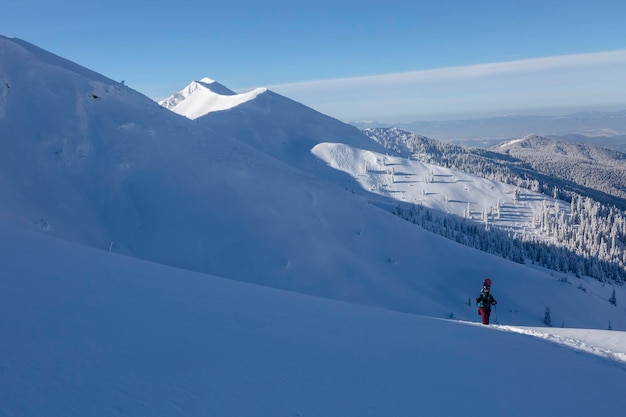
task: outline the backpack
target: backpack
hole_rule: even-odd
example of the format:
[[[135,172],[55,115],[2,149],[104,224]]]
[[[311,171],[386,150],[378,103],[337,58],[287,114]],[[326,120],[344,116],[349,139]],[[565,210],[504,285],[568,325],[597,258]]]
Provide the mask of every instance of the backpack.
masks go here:
[[[490,294],[481,293],[477,299],[477,303],[478,307],[482,307],[487,309],[491,309],[491,304],[493,300],[494,299],[492,295]]]

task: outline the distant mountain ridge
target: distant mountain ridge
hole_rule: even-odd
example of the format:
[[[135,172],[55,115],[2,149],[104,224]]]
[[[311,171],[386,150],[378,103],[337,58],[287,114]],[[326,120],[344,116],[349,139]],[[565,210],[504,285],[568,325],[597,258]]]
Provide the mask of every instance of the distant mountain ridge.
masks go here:
[[[599,191],[626,201],[626,154],[615,150],[584,144],[575,144],[534,135],[529,135],[517,140],[509,141],[494,147],[491,150],[512,156],[527,163],[533,170],[554,177],[573,182],[587,188]]]
[[[491,147],[502,141],[521,137],[531,134],[554,138],[572,136],[584,137],[587,143],[599,146],[610,146],[620,150],[624,149],[624,143],[615,142],[614,138],[626,138],[626,109],[617,111],[608,111],[580,112],[556,116],[513,115],[498,117],[456,120],[421,121],[415,122],[390,124],[373,122],[350,122],[361,129],[397,127],[402,130],[423,135],[429,137],[466,146]]]

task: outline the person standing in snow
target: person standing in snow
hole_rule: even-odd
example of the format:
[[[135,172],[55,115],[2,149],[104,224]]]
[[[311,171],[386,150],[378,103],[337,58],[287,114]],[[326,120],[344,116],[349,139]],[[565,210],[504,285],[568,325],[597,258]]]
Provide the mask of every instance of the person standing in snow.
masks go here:
[[[498,304],[494,297],[490,293],[490,285],[484,285],[481,293],[476,299],[478,307],[478,313],[482,318],[482,324],[488,325],[491,311],[491,306]]]

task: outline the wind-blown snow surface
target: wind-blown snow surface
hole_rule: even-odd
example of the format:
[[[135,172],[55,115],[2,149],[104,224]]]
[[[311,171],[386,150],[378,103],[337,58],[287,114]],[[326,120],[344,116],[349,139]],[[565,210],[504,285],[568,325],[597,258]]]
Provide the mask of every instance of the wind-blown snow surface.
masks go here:
[[[185,271],[92,249],[0,224],[1,277],[0,290],[0,415],[29,417],[50,416],[308,416],[367,417],[412,415],[439,416],[482,416],[487,401],[490,415],[511,417],[537,415],[556,417],[621,416],[626,405],[623,389],[626,378],[626,333],[603,331],[602,336],[613,336],[609,347],[596,337],[601,331],[579,330],[569,336],[579,344],[604,349],[598,356],[547,341],[506,331],[530,332],[526,329],[491,327],[436,319],[328,300]],[[548,329],[534,329],[540,337]]]

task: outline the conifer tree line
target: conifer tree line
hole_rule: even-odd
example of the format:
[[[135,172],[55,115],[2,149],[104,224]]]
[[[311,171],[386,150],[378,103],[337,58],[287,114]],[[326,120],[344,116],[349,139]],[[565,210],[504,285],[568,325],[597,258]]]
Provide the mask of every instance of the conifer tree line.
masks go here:
[[[547,206],[536,214],[534,227],[543,229],[554,237],[550,243],[533,234],[489,227],[471,220],[428,209],[421,205],[398,205],[394,210],[394,214],[429,231],[470,247],[520,263],[530,262],[560,272],[573,273],[577,276],[590,276],[602,282],[609,281],[623,285],[626,275],[626,221],[622,213],[617,213],[616,209],[609,209],[606,219],[612,218],[611,224],[603,222],[596,212],[602,206],[588,198],[580,198],[574,202],[583,201],[579,204],[573,204],[572,215],[564,216],[565,211],[548,210]]]

